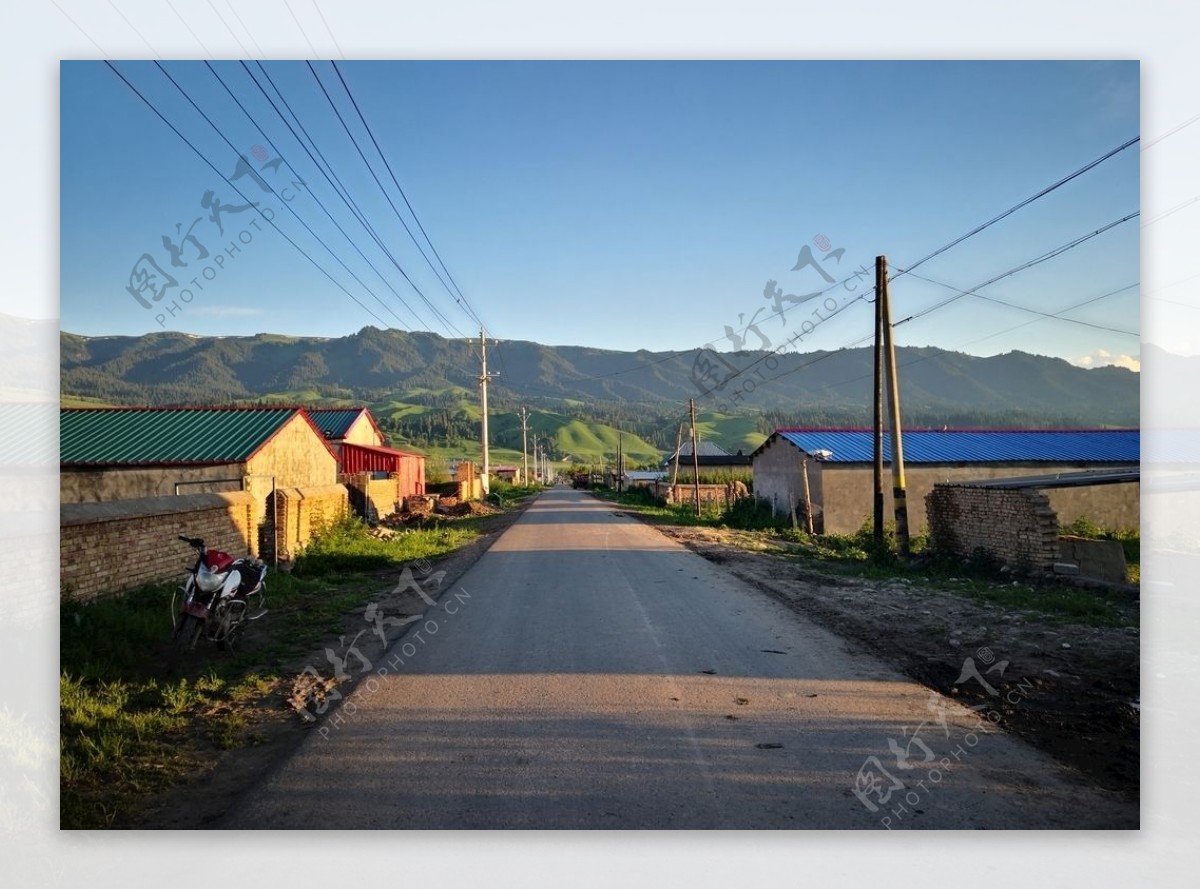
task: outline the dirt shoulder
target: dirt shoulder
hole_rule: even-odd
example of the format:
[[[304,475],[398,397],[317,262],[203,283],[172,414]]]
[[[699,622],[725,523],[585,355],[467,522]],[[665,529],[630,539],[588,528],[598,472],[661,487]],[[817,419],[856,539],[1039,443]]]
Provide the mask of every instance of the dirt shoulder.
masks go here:
[[[1130,801],[1139,799],[1140,740],[1139,685],[1139,635],[1136,625],[1137,601],[1130,599],[1128,627],[1096,627],[1056,622],[1034,611],[1015,610],[900,579],[877,580],[822,572],[817,564],[765,550],[763,535],[652,521],[660,531],[748,583],[932,689],[981,710],[989,719]],[[990,694],[977,679],[962,678],[967,657],[997,694]]]
[[[317,648],[284,664],[262,665],[263,669],[280,673],[280,678],[253,701],[238,706],[236,715],[237,737],[232,747],[222,750],[198,735],[194,740],[206,763],[185,782],[146,799],[124,825],[114,827],[169,829],[214,828],[240,797],[290,755],[319,722],[304,719],[291,702],[309,677],[304,670],[310,666],[325,675],[333,675],[325,651],[343,652],[349,639],[371,664],[379,662],[386,651],[411,628],[412,624],[384,624],[386,644],[363,619],[366,605],[374,602],[379,614],[394,618],[421,614],[429,607],[414,590],[397,590],[398,571],[378,572],[370,589],[364,589],[362,605],[344,613],[338,633],[330,632]],[[507,528],[517,521],[532,498],[517,507],[484,519],[479,537],[440,559],[430,560],[417,575],[427,593],[435,589],[429,581],[438,578],[434,599],[452,589],[459,579]],[[269,617],[249,631],[241,645],[244,652],[269,645],[279,626],[272,627]],[[336,688],[342,696],[349,696],[355,681],[370,674],[356,674]],[[357,662],[348,663],[351,671],[359,666]]]

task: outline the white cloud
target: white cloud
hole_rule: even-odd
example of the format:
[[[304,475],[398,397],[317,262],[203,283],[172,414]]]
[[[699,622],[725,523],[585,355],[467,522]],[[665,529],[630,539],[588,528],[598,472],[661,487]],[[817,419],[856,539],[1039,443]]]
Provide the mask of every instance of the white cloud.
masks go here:
[[[1114,355],[1103,349],[1098,349],[1089,354],[1073,360],[1073,364],[1086,368],[1093,368],[1107,366],[1114,366],[1126,368],[1132,371],[1140,372],[1140,358],[1126,354]]]

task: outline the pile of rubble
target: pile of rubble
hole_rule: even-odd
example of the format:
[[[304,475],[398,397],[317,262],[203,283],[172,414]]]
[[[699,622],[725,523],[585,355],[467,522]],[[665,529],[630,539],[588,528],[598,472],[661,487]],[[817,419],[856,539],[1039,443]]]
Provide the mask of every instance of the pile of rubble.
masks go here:
[[[387,533],[390,529],[419,527],[436,517],[457,517],[487,515],[500,512],[490,506],[476,501],[462,501],[458,497],[445,495],[419,496],[405,498],[399,510],[381,519],[378,528]]]

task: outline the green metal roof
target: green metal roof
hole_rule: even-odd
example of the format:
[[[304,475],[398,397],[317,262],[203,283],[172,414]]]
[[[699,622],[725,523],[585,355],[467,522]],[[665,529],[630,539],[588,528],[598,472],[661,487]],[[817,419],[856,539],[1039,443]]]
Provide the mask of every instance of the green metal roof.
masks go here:
[[[96,465],[224,464],[246,461],[287,422],[301,412],[296,408],[196,408],[62,409],[60,413],[60,460],[62,465]]]
[[[317,428],[326,439],[340,439],[345,437],[354,423],[367,409],[360,407],[350,408],[312,408],[308,409],[309,414]]]

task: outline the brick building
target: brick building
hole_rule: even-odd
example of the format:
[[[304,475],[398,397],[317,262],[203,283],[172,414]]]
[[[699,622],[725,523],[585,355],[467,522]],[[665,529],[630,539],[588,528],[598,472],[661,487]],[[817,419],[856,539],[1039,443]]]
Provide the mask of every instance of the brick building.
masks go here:
[[[1139,466],[1139,430],[915,430],[904,432],[903,445],[910,529],[915,533],[925,530],[925,500],[935,484],[1024,476],[1041,476],[1090,470],[1135,468]],[[770,502],[777,513],[787,516],[794,506],[803,523],[805,472],[816,526],[827,532],[852,533],[873,516],[873,433],[869,430],[823,430],[783,429],[776,431],[752,454],[755,496]],[[1083,516],[1110,528],[1138,528],[1140,484],[1048,489],[1045,494],[1064,525]],[[893,515],[891,469],[885,465],[884,489],[886,518],[891,521]],[[891,438],[884,434],[884,460],[890,462]]]
[[[268,500],[274,489],[326,486],[337,483],[337,458],[304,409],[292,407],[137,407],[129,408],[62,409],[60,413],[60,500],[63,505],[211,493],[243,491],[252,495],[251,527],[261,528],[265,522]],[[251,532],[249,544],[257,552],[258,536]]]

